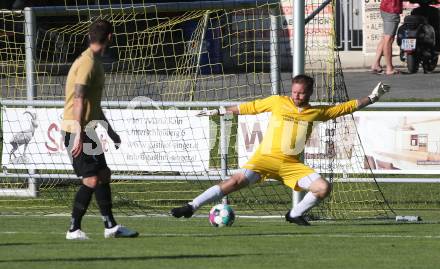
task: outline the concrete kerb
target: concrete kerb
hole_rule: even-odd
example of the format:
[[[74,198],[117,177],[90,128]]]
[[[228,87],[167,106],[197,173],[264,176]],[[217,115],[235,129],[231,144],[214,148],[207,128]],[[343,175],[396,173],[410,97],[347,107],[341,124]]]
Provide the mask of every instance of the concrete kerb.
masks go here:
[[[366,54],[361,51],[340,51],[339,54],[342,66],[344,72],[358,72],[371,70],[370,69],[376,55],[372,53]],[[406,64],[400,60],[399,55],[393,54],[393,63],[395,67],[399,68],[406,68]],[[385,64],[383,58],[382,60],[382,66],[386,65]]]

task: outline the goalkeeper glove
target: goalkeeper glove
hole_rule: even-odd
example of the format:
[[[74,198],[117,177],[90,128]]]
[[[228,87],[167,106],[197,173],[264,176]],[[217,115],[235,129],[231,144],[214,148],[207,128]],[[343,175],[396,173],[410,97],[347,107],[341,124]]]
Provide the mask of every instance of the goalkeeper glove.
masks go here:
[[[381,96],[390,91],[390,86],[381,82],[379,82],[368,97],[369,97],[371,103],[373,103],[379,100]]]
[[[225,115],[227,112],[225,108],[223,107],[219,107],[218,109],[208,110],[205,109],[201,111],[196,115],[198,116],[208,116],[221,115]]]

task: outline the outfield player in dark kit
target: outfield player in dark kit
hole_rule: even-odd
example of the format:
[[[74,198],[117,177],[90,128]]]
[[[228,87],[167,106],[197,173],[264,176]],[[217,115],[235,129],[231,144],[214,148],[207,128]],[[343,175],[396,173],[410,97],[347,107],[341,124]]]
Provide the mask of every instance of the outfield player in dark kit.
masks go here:
[[[138,233],[116,223],[112,211],[112,204],[110,182],[111,172],[107,165],[102,147],[95,131],[96,123],[100,124],[107,129],[108,134],[118,148],[121,141],[119,136],[113,129],[106,118],[100,106],[105,77],[101,58],[112,38],[113,27],[110,22],[103,20],[97,20],[90,25],[89,32],[90,46],[75,61],[70,69],[67,77],[64,112],[62,127],[66,147],[76,175],[82,178],[82,184],[74,199],[70,229],[66,233],[66,239],[73,240],[85,240],[90,238],[81,230],[81,221],[88,207],[94,192],[105,225],[104,238],[117,237],[137,237]]]

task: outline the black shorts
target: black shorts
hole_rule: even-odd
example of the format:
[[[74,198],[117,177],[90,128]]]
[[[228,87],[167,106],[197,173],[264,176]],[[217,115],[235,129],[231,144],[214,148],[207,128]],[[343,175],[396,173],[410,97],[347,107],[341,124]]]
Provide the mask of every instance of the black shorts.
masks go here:
[[[73,158],[71,151],[73,144],[74,138],[76,134],[63,131],[64,140],[64,144],[68,153],[68,155],[72,163],[72,165],[77,176],[85,178],[88,177],[97,176],[99,171],[108,168],[102,147],[100,143],[96,143],[95,141],[99,141],[98,137],[95,132],[90,132],[89,135],[93,138],[91,138],[84,134],[83,150],[78,157]],[[93,154],[89,154],[92,152]]]

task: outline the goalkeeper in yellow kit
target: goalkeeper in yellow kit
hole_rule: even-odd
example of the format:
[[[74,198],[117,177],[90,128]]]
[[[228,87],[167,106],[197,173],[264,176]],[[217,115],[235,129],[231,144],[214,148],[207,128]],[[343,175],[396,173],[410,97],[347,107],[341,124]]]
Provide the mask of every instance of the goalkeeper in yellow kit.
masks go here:
[[[253,156],[243,167],[242,171],[232,175],[229,179],[209,188],[185,206],[172,209],[171,214],[178,218],[182,217],[189,218],[201,205],[221,199],[225,195],[238,190],[248,185],[270,178],[278,180],[293,189],[308,191],[301,202],[286,214],[286,221],[300,225],[310,225],[302,215],[317,204],[331,192],[331,185],[311,168],[301,162],[299,157],[304,149],[305,143],[311,133],[314,122],[321,122],[336,118],[353,112],[375,102],[385,93],[389,91],[389,86],[381,83],[377,85],[369,96],[332,106],[311,106],[308,101],[313,92],[314,79],[306,75],[298,75],[292,79],[292,91],[290,97],[276,95],[235,106],[228,107],[222,111],[218,109],[199,112],[201,116],[221,115],[229,113],[238,115],[255,114],[266,112],[272,112],[267,130],[261,143]]]

